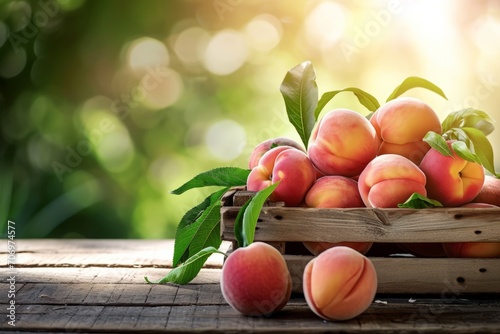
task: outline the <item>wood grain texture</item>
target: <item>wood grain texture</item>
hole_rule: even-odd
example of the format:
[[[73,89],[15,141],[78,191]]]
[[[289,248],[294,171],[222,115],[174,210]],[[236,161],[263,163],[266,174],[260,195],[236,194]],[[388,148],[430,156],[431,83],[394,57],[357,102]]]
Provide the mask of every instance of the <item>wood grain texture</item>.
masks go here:
[[[340,322],[327,322],[315,315],[309,308],[302,295],[295,294],[283,310],[269,317],[248,317],[240,315],[224,301],[219,284],[220,268],[205,268],[192,283],[181,286],[173,284],[151,285],[145,283],[142,277],[159,278],[168,272],[171,268],[155,267],[156,263],[142,267],[129,266],[131,261],[116,265],[109,256],[110,263],[102,263],[102,254],[107,253],[119,259],[134,258],[135,246],[138,253],[145,254],[156,251],[157,243],[152,241],[152,249],[148,249],[148,242],[120,241],[113,243],[105,241],[81,241],[59,240],[39,241],[19,240],[23,251],[27,250],[42,257],[46,253],[48,260],[41,266],[35,264],[26,264],[16,269],[16,327],[8,326],[7,307],[10,300],[4,292],[0,294],[0,332],[47,333],[76,332],[111,333],[153,333],[160,332],[183,333],[323,333],[327,332],[356,333],[476,333],[498,333],[500,329],[500,294],[457,296],[452,288],[449,292],[425,295],[417,293],[393,295],[379,292],[370,307],[361,315],[351,320]],[[51,257],[51,252],[56,249],[73,254],[89,254],[78,259],[64,258],[65,266],[61,266],[60,257]],[[406,268],[402,268],[391,277],[381,278],[389,285],[401,280]],[[3,269],[0,273],[0,291],[8,291],[7,272]],[[466,283],[475,279],[475,275],[492,275],[498,272],[488,267],[486,271],[465,276]],[[450,281],[454,279],[454,269],[443,264],[441,270],[449,275]],[[296,262],[298,271],[306,258],[298,255]],[[471,261],[471,266],[485,267],[488,263]],[[425,263],[415,261],[414,266],[421,268]],[[385,265],[374,260],[376,268]],[[93,261],[92,252],[98,260]],[[98,266],[87,266],[96,262]]]
[[[266,241],[289,241],[358,242],[455,242],[459,241],[482,242],[500,242],[500,209],[441,208],[425,209],[372,209],[364,208],[328,209],[285,207],[264,207],[260,214],[255,234],[255,240]],[[221,235],[224,240],[234,240],[234,222],[240,207],[222,207],[221,212],[222,218]]]

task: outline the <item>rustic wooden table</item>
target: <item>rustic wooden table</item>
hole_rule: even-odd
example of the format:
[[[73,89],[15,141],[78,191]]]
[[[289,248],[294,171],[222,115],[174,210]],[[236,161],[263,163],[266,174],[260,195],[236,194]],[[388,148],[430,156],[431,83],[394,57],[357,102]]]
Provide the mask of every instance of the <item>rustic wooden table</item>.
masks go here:
[[[6,246],[1,249],[0,302],[1,332],[183,332],[223,333],[256,332],[321,332],[364,333],[380,332],[429,333],[441,332],[466,333],[500,333],[500,295],[457,295],[443,286],[444,293],[439,296],[391,295],[378,295],[368,310],[357,318],[342,322],[325,322],[309,309],[302,295],[295,295],[282,311],[267,318],[247,317],[240,315],[225,302],[219,289],[219,281],[222,259],[219,255],[210,258],[206,267],[193,282],[185,286],[169,285],[150,285],[144,282],[144,275],[156,280],[165,275],[171,266],[173,240],[15,240],[15,254],[8,254]]]

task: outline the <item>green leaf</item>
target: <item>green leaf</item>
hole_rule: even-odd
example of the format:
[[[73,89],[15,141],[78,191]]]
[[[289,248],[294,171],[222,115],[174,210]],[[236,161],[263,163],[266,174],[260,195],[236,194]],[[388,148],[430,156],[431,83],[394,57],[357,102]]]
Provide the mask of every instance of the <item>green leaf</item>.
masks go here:
[[[318,90],[316,81],[316,76],[314,68],[311,62],[305,61],[288,71],[280,87],[280,90],[283,96],[287,112],[288,118],[291,123],[295,128],[304,144],[307,149],[309,139],[315,124],[314,111],[318,102]]]
[[[444,133],[454,128],[465,127],[469,127],[478,129],[482,131],[485,135],[489,135],[494,129],[493,121],[487,113],[483,111],[472,108],[468,108],[449,113],[445,119],[442,123],[442,132]]]
[[[473,128],[464,127],[460,129],[465,132],[473,146],[472,149],[474,153],[478,158],[483,167],[494,175],[496,175],[494,164],[494,155],[492,146],[486,136],[481,130]]]
[[[441,96],[446,99],[447,98],[443,91],[437,86],[431,82],[425,79],[416,76],[412,76],[407,78],[398,86],[395,89],[386,100],[387,101],[393,100],[412,88],[424,88],[429,90]]]
[[[146,281],[151,284],[163,284],[168,283],[183,284],[187,284],[196,277],[205,263],[209,256],[215,253],[222,254],[228,256],[223,252],[219,251],[216,247],[206,247],[195,254],[180,266],[173,269],[165,276],[157,282],[153,282],[148,279],[148,277],[144,277]]]
[[[478,156],[473,153],[466,144],[465,142],[461,141],[454,141],[451,145],[454,152],[460,157],[468,161],[477,163],[481,164],[481,162]]]
[[[267,198],[269,197],[279,184],[281,182],[277,182],[263,189],[256,193],[254,197],[252,197],[248,205],[244,211],[243,217],[242,228],[242,235],[243,247],[247,246],[253,242],[254,238],[255,230],[260,213],[263,206]]]
[[[378,101],[375,97],[368,93],[358,88],[353,87],[349,87],[341,90],[337,90],[324,93],[319,101],[314,114],[317,120],[322,110],[328,102],[338,94],[342,92],[352,92],[357,98],[360,103],[370,111],[374,112],[376,110],[381,106]]]
[[[213,193],[203,200],[203,202],[193,208],[186,213],[181,220],[177,228],[174,246],[173,265],[176,266],[181,262],[185,260],[203,248],[208,246],[212,246],[216,247],[220,246],[220,235],[217,239],[212,236],[213,231],[216,230],[220,223],[220,200],[223,195],[230,187],[227,187]]]
[[[431,147],[435,149],[443,155],[446,156],[453,156],[453,152],[452,151],[447,144],[446,140],[443,136],[433,131],[429,131],[424,137],[423,140],[428,143]]]
[[[199,174],[175,190],[171,191],[172,194],[178,195],[183,193],[188,190],[195,188],[209,186],[220,186],[229,187],[246,185],[246,183],[250,170],[236,167],[220,167]]]
[[[443,206],[439,201],[431,199],[418,193],[414,193],[403,203],[398,205],[399,208],[405,208],[420,209],[424,208],[441,207]]]
[[[244,203],[244,204],[239,211],[235,220],[234,231],[235,237],[239,247],[243,247],[244,243],[243,238],[243,217],[245,212],[251,201],[251,198]]]

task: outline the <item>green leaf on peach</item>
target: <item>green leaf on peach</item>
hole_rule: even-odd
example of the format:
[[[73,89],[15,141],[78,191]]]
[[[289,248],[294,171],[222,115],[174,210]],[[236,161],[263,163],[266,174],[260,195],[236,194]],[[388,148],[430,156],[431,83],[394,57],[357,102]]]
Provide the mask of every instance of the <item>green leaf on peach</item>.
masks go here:
[[[169,283],[182,284],[186,284],[193,280],[198,274],[206,261],[212,254],[217,253],[227,256],[228,255],[214,247],[206,247],[198,252],[192,256],[185,262],[181,265],[177,267],[172,269],[168,274],[158,281],[156,282],[151,281],[148,277],[144,277],[147,283],[152,284],[162,284]]]
[[[480,130],[475,128],[464,127],[459,129],[465,132],[473,146],[471,148],[476,156],[479,158],[480,163],[484,168],[490,172],[495,175],[496,174],[494,164],[494,156],[493,149],[491,144],[484,133]]]
[[[316,74],[313,66],[310,61],[306,61],[290,69],[287,73],[280,87],[280,91],[283,96],[289,121],[294,126],[306,148],[307,149],[309,139],[314,127],[315,123],[314,111],[318,103],[318,90],[316,80]]]
[[[419,209],[437,207],[441,207],[443,206],[439,201],[431,199],[418,193],[413,193],[404,203],[398,204],[399,209],[400,208],[406,208]]]
[[[331,91],[324,93],[319,101],[315,111],[315,117],[317,120],[321,112],[328,102],[332,99],[338,94],[342,92],[352,92],[357,98],[360,103],[370,111],[373,112],[378,109],[380,105],[377,99],[373,96],[365,91],[355,87],[350,87],[340,90]]]
[[[245,209],[243,215],[241,233],[241,238],[244,247],[250,245],[254,240],[255,230],[260,213],[262,208],[264,204],[267,199],[277,187],[280,182],[277,182],[257,192],[249,201],[248,205]]]
[[[399,85],[395,89],[386,100],[387,102],[394,99],[398,97],[407,91],[414,88],[424,88],[429,90],[441,96],[446,99],[447,98],[443,91],[437,86],[431,82],[427,80],[420,77],[412,76],[407,78]]]
[[[452,151],[447,144],[445,138],[441,135],[433,131],[429,131],[424,137],[423,140],[427,143],[433,148],[445,156],[453,156],[453,152]]]
[[[451,145],[454,152],[460,157],[468,161],[481,164],[481,161],[477,155],[472,152],[466,144],[465,142],[461,141],[453,141]]]
[[[173,194],[179,195],[191,189],[208,186],[221,186],[225,187],[240,186],[246,185],[246,183],[250,170],[236,167],[221,167],[200,173],[176,189],[170,192]]]
[[[443,134],[455,128],[468,127],[477,129],[484,133],[487,137],[494,129],[493,120],[486,112],[472,108],[467,108],[449,113],[445,119],[442,123],[442,128]]]

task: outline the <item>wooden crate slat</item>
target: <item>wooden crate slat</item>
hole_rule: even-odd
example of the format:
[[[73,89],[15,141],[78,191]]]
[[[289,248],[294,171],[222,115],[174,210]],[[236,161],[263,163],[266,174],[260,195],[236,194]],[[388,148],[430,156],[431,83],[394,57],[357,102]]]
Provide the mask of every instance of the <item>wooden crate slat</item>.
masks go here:
[[[438,294],[448,298],[455,298],[461,294],[500,292],[500,264],[499,259],[460,259],[438,258],[403,258],[369,257],[377,270],[378,284],[377,293],[424,294]],[[305,266],[314,256],[284,255],[293,281],[292,291],[298,293],[302,293],[302,277]]]
[[[326,209],[287,207],[264,207],[260,215],[255,234],[255,240],[266,241],[313,241],[336,242],[348,241],[355,242],[373,241],[380,242],[455,242],[459,241],[482,242],[500,242],[500,209],[443,208],[425,209],[376,209],[360,208],[338,209]],[[221,211],[222,219],[221,233],[224,240],[234,240],[234,221],[240,207],[223,207]]]

